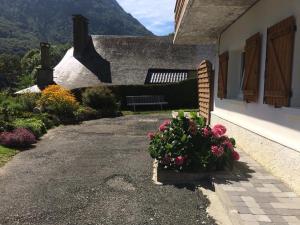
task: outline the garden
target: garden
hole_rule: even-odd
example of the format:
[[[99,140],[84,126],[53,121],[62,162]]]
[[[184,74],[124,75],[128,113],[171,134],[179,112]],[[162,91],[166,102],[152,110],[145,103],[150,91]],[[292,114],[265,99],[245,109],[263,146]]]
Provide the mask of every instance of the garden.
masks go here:
[[[190,113],[190,117],[186,117],[183,112],[179,112],[177,117],[170,120],[166,120],[161,124],[156,132],[150,132],[148,136],[150,140],[149,153],[158,163],[159,168],[166,170],[183,171],[209,172],[214,171],[218,171],[232,168],[234,161],[239,161],[239,154],[235,149],[236,143],[234,139],[226,136],[226,129],[223,125],[219,124],[213,127],[207,126],[204,118],[197,115],[197,113]]]
[[[102,86],[85,89],[80,98],[76,98],[71,92],[58,85],[50,85],[39,94],[29,93],[15,96],[6,91],[0,92],[0,166],[20,151],[31,148],[49,129],[64,124],[75,124],[83,121],[107,117],[118,116],[119,107],[115,97],[108,88]]]

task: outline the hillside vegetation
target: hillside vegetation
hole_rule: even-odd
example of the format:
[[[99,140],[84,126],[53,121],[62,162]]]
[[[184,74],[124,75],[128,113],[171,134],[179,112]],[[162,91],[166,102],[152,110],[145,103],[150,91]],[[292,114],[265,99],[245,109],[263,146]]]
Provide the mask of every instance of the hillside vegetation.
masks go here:
[[[23,54],[30,49],[37,47],[40,41],[47,41],[54,44],[70,43],[72,40],[72,14],[81,14],[88,18],[90,22],[90,31],[92,34],[113,35],[136,35],[140,36],[149,35],[153,35],[142,24],[129,14],[125,12],[115,0],[0,0],[1,9],[0,20],[0,53],[12,53]]]

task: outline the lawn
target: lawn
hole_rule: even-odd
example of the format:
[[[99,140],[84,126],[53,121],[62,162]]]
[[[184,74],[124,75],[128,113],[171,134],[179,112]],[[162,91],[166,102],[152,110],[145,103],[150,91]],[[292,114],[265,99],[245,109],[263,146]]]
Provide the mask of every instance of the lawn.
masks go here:
[[[11,149],[3,147],[4,146],[0,146],[0,167],[1,167],[6,163],[14,156],[19,152],[16,150]]]

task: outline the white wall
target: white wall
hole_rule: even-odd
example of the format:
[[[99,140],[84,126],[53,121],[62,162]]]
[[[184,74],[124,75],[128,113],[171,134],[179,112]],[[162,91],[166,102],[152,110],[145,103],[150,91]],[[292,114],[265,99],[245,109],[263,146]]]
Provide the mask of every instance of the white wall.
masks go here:
[[[217,99],[217,87],[218,65],[216,65],[215,103],[214,114],[222,118],[245,128],[274,141],[300,152],[300,62],[300,0],[261,0],[244,15],[232,25],[221,35],[220,40],[219,53],[238,51],[244,48],[245,41],[255,33],[260,32],[263,36],[262,59],[260,73],[261,77],[260,82],[260,93],[259,102],[247,104],[243,101],[226,99],[224,100]],[[269,105],[263,104],[264,78],[266,51],[267,28],[292,15],[296,17],[298,28],[296,35],[293,75],[293,91],[294,95],[292,99],[293,108],[275,108]],[[231,81],[238,75],[238,69],[233,69],[234,61],[229,61],[229,84],[228,88],[232,85]],[[240,62],[236,59],[236,68],[240,68]]]

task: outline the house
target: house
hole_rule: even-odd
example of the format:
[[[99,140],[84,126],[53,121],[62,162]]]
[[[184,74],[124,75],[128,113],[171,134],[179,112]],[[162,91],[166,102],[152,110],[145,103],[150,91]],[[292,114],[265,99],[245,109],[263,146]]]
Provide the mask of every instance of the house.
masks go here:
[[[174,39],[174,44],[186,44],[217,43],[216,62],[214,66],[207,62],[203,62],[199,68],[200,111],[210,119],[212,125],[219,123],[226,125],[231,136],[235,136],[238,142],[239,147],[249,154],[275,175],[279,177],[300,194],[300,66],[299,62],[300,52],[300,33],[296,31],[300,23],[300,0],[285,1],[281,0],[231,0],[221,1],[191,0],[177,0],[175,12],[176,22],[176,31]],[[205,113],[208,108],[210,113]],[[205,97],[208,92],[210,96]]]
[[[172,42],[172,36],[159,37],[155,36],[148,36],[142,37],[128,36],[90,35],[88,30],[88,20],[84,17],[80,15],[73,15],[73,46],[66,54],[59,64],[54,68],[52,74],[46,64],[40,71],[37,85],[21,91],[19,93],[30,91],[38,92],[50,83],[56,83],[68,89],[72,89],[95,86],[102,84],[126,85],[141,84],[145,84],[147,76],[152,71],[158,71],[165,72],[166,70],[181,71],[195,71],[199,61],[205,58],[214,59],[215,44],[195,45],[182,45],[174,46]],[[47,48],[47,44],[41,43],[41,51],[44,52],[42,62],[47,62]]]

